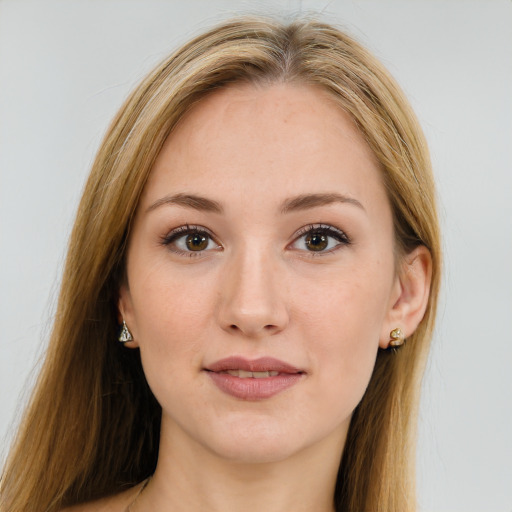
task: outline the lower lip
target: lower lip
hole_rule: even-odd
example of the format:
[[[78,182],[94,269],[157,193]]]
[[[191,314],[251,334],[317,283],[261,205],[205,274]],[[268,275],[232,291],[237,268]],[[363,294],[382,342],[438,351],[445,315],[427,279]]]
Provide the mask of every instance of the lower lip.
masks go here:
[[[234,397],[245,400],[261,400],[269,398],[291,387],[295,384],[299,382],[303,375],[299,373],[293,374],[288,374],[284,373],[273,377],[257,378],[241,378],[225,373],[219,373],[208,371],[206,372],[218,388],[225,393]]]

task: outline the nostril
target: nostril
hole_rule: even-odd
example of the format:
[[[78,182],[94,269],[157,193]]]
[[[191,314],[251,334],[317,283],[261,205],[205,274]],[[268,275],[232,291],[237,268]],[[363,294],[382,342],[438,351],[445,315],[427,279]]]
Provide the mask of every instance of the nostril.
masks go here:
[[[278,326],[272,324],[268,324],[263,326],[259,329],[252,329],[248,327],[244,329],[236,324],[232,324],[227,328],[234,333],[237,332],[241,332],[250,335],[257,334],[257,332],[261,333],[265,332],[270,334],[274,332],[279,330]]]

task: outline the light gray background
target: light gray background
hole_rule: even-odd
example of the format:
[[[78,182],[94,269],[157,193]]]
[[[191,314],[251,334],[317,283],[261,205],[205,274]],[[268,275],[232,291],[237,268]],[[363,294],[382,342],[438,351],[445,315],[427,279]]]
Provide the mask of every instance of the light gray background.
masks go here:
[[[231,0],[173,2],[160,0],[0,0],[0,436],[3,455],[14,430],[13,424],[29,389],[35,366],[43,352],[53,312],[67,239],[82,185],[107,124],[127,94],[143,75],[173,48],[204,28],[230,15],[250,11],[296,12],[324,11],[324,18],[340,23],[378,55],[403,86],[417,112],[429,139],[438,184],[445,241],[445,278],[434,348],[425,381],[421,415],[418,464],[420,505],[422,511],[512,511],[512,51],[512,2],[508,0],[452,1],[400,0],[243,2]]]

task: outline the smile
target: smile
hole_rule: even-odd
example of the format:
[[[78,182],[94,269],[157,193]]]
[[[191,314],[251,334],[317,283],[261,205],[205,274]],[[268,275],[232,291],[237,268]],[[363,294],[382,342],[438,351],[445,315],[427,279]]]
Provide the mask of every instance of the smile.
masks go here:
[[[274,377],[279,375],[279,371],[269,371],[253,372],[242,370],[228,370],[224,372],[218,372],[221,373],[226,373],[233,376],[241,378],[256,378],[258,379],[270,377]]]
[[[254,360],[249,360],[240,357],[234,356],[216,362],[204,369],[215,386],[223,393],[242,400],[256,401],[270,398],[295,385],[306,375],[305,371],[277,359],[266,357]]]

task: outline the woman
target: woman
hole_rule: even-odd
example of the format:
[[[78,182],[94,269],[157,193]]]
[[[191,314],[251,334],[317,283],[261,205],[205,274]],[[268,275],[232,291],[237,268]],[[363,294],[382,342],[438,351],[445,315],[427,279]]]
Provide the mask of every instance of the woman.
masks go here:
[[[114,511],[213,510],[414,510],[414,440],[419,387],[434,321],[440,274],[439,234],[429,157],[420,127],[397,85],[375,59],[350,38],[329,25],[307,20],[284,25],[274,21],[242,18],[222,25],[186,44],[159,67],[135,90],[115,119],[101,147],[82,198],[71,240],[53,333],[41,377],[2,476],[1,511],[110,510]]]

